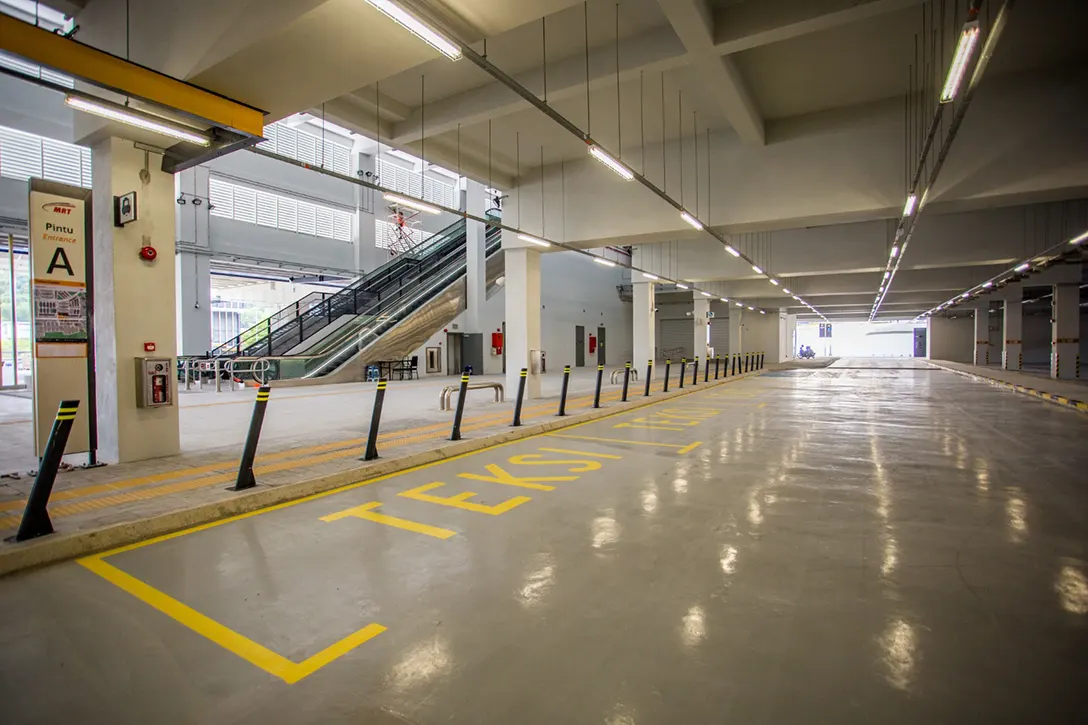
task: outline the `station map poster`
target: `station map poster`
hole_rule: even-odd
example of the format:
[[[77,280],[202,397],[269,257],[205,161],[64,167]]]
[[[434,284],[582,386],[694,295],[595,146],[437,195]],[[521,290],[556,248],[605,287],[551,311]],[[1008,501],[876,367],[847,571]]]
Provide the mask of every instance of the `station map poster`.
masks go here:
[[[90,450],[89,414],[95,407],[89,399],[88,367],[92,362],[88,354],[91,342],[88,263],[91,258],[89,253],[91,208],[90,190],[31,178],[29,197],[29,243],[31,262],[31,295],[34,342],[34,400],[35,446],[38,457],[42,455],[60,400],[79,399],[80,406],[66,449],[67,454]]]

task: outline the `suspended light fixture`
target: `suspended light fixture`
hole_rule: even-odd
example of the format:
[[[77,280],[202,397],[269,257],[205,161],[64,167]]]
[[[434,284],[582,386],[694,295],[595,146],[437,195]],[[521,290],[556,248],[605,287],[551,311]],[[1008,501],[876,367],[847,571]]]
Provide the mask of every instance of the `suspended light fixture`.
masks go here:
[[[984,288],[991,288],[994,284],[992,280],[985,282],[983,285]]]
[[[894,259],[898,256],[899,252],[899,246],[895,245],[891,248],[890,253],[890,258]]]
[[[759,309],[760,314],[766,314],[765,310]]]
[[[643,277],[648,280],[657,281],[661,278],[657,276],[649,273],[643,272],[642,273]]]
[[[703,224],[697,219],[685,211],[681,211],[681,217],[684,221],[697,230],[703,230],[704,228]]]
[[[885,271],[883,277],[883,279],[887,280],[890,276],[890,271]]]
[[[747,306],[747,309],[754,312],[755,308],[751,306]]]
[[[917,196],[914,194],[910,194],[907,199],[903,211],[903,217],[908,217],[912,215],[915,209],[917,202]]]
[[[609,267],[616,267],[616,263],[610,260],[600,257],[593,256],[593,258],[596,263]]]
[[[740,257],[740,253],[736,249],[729,245],[726,245],[725,250],[735,257]]]
[[[953,101],[958,93],[979,38],[980,30],[978,20],[968,22],[963,26],[959,39],[940,98],[940,103],[947,103]]]
[[[157,116],[97,98],[70,93],[65,96],[65,102],[69,107],[108,119],[167,136],[172,138],[206,147],[210,145],[210,139],[207,135]]]
[[[961,295],[962,300],[963,299],[966,299],[970,297],[970,292],[966,292]]]
[[[629,181],[634,178],[634,174],[628,168],[605,152],[598,145],[592,145],[590,148],[591,155],[624,179],[625,181]]]
[[[752,265],[752,269],[758,274],[763,274],[763,270],[759,267],[756,265]]]
[[[1014,271],[1018,272],[1022,272],[1027,271],[1030,267],[1030,263],[1024,262],[1017,266],[1016,266]]]
[[[736,307],[741,308],[745,306],[742,303],[738,302],[735,303],[735,304]]]
[[[712,297],[712,294],[708,292],[704,291],[700,291],[701,294],[706,297]]]
[[[719,298],[721,302],[728,303],[729,301],[729,299],[724,297],[720,297],[722,298]]]
[[[552,246],[550,242],[525,234],[519,233],[516,237],[523,241],[539,246],[547,248]]]
[[[679,282],[677,282],[675,286],[681,289],[688,290],[689,286]]]
[[[403,197],[395,194],[385,193],[383,199],[392,203],[409,207],[425,213],[434,214],[440,214],[441,210],[435,207],[420,201]]]
[[[462,56],[461,48],[455,43],[437,32],[397,4],[388,0],[365,0],[372,6],[438,51],[452,60],[459,60]]]
[[[1073,239],[1068,243],[1071,245],[1077,245],[1087,240],[1088,240],[1088,230]]]
[[[791,295],[791,291],[789,289],[785,288],[783,288],[783,293],[787,295]]]
[[[777,286],[780,284],[778,280],[772,278],[772,279],[769,280],[772,285]]]

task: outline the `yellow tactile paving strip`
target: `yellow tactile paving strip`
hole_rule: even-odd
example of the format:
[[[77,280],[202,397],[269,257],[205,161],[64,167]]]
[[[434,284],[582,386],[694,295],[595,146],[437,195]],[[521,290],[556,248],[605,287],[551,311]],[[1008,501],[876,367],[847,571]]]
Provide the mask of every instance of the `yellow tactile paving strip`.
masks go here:
[[[232,459],[201,466],[56,492],[51,497],[49,513],[53,519],[91,512],[121,505],[234,482],[237,461]],[[363,455],[366,438],[355,438],[259,456],[254,471],[257,476],[315,465]],[[379,450],[388,450],[399,446],[445,438],[449,435],[450,420],[438,423],[379,434]],[[509,410],[466,418],[462,426],[462,432],[470,432],[507,423],[511,417]],[[14,528],[19,522],[25,498],[0,502],[0,512],[9,512],[0,517],[0,529]],[[558,401],[551,401],[523,408],[522,421],[553,416]],[[568,399],[567,410],[592,406],[593,394]],[[601,394],[601,402],[618,401],[622,395],[618,391]],[[631,390],[630,400],[641,397],[642,391]],[[661,392],[661,384],[651,386],[651,392]],[[677,389],[675,382],[670,387]]]

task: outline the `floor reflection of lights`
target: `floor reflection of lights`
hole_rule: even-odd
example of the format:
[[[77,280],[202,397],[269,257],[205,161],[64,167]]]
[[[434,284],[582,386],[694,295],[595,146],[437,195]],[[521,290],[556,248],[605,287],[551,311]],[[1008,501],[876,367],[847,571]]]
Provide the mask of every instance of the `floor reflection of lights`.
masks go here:
[[[1073,614],[1084,615],[1088,614],[1088,578],[1083,571],[1072,565],[1065,565],[1060,570],[1055,584],[1055,588],[1061,605],[1064,610]]]
[[[681,633],[681,637],[684,644],[689,647],[694,647],[703,641],[706,636],[706,617],[705,612],[701,606],[697,605],[693,605],[688,611],[683,620]]]
[[[554,582],[555,576],[555,566],[551,555],[540,555],[537,559],[535,568],[527,575],[524,583],[518,592],[518,600],[523,606],[530,608],[542,604]]]
[[[593,548],[599,549],[618,541],[620,534],[620,527],[614,516],[613,510],[606,510],[604,515],[594,518],[591,524],[591,541]]]
[[[720,561],[722,571],[726,574],[733,574],[736,570],[738,552],[736,548],[732,546],[723,546]]]
[[[1022,543],[1028,535],[1027,504],[1023,498],[1023,491],[1017,487],[1009,487],[1007,490],[1006,511],[1009,540],[1013,543]]]
[[[886,679],[894,687],[905,690],[909,688],[913,680],[917,653],[917,636],[913,626],[901,619],[893,620],[877,640],[882,650],[881,657],[887,671]]]
[[[393,669],[391,673],[392,684],[396,689],[403,690],[427,683],[436,677],[449,671],[452,661],[448,644],[441,636],[419,644],[407,652]]]

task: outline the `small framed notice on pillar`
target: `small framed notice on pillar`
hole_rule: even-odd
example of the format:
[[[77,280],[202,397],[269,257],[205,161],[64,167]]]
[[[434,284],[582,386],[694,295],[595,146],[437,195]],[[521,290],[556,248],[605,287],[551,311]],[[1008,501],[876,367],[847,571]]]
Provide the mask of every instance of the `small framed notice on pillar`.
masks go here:
[[[29,243],[31,274],[31,302],[33,341],[33,388],[35,445],[36,455],[42,456],[59,401],[77,399],[80,403],[66,449],[67,453],[93,451],[95,405],[92,319],[91,190],[32,178],[29,191]]]

